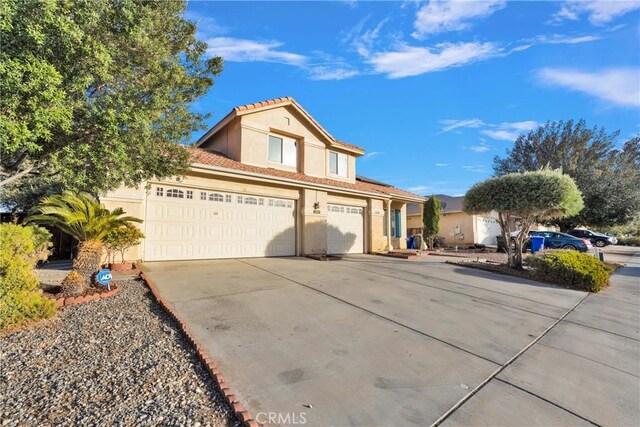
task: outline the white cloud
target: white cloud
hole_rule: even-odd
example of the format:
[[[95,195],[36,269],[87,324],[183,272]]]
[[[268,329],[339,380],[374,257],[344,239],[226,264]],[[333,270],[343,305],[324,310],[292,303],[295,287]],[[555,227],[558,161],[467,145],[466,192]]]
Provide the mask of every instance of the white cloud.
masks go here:
[[[390,78],[398,78],[418,75],[431,72],[439,71],[449,68],[462,66],[498,55],[502,52],[492,43],[445,43],[436,45],[435,48],[416,47],[403,44],[395,51],[384,52],[371,54],[367,60],[374,68],[376,72],[385,74]]]
[[[382,152],[372,151],[363,156],[363,159],[370,159],[383,153],[380,153]]]
[[[470,128],[476,128],[481,127],[485,125],[483,121],[479,119],[458,120],[454,119],[442,119],[439,123],[443,125],[442,132],[447,132],[453,130],[457,128],[465,127]]]
[[[449,119],[441,120],[440,124],[444,125],[442,132],[447,132],[459,128],[484,128],[479,132],[482,134],[498,140],[503,140],[514,141],[520,133],[531,130],[539,126],[538,122],[534,121],[505,122],[497,124],[486,123],[480,119],[473,119],[463,120]],[[484,138],[479,138],[482,143],[476,146],[469,147],[470,150],[478,152],[485,152],[490,149]]]
[[[492,129],[485,129],[481,131],[481,133],[497,140],[515,141],[520,134],[532,130],[539,126],[539,123],[535,121],[521,121],[519,122],[504,122],[498,125],[492,125]]]
[[[350,78],[355,76],[359,74],[358,70],[351,68],[346,68],[339,66],[323,65],[318,66],[314,66],[309,68],[309,72],[311,80],[342,80]]]
[[[473,146],[469,147],[470,150],[475,152],[478,153],[482,153],[490,150],[492,148],[491,147],[483,143],[480,144],[475,146]]]
[[[306,56],[277,49],[283,45],[283,42],[273,41],[258,41],[228,37],[216,37],[207,40],[208,47],[207,53],[213,56],[222,56],[226,61],[235,62],[272,62],[300,66],[305,64],[308,58]]]
[[[414,24],[415,31],[412,35],[417,38],[421,38],[426,35],[459,30],[469,27],[471,20],[488,16],[501,9],[506,6],[506,1],[502,0],[495,1],[491,0],[483,1],[461,1],[449,0],[445,1],[431,0],[418,10]]]
[[[450,164],[442,163],[438,163],[434,164],[434,166],[439,167],[445,167],[449,165]]]
[[[563,3],[559,11],[553,16],[554,22],[560,22],[564,20],[578,20],[581,15],[586,14],[590,22],[595,25],[603,25],[612,21],[616,18],[635,10],[640,9],[640,2],[636,1],[604,1],[567,1]]]
[[[544,83],[564,87],[593,96],[617,105],[639,107],[640,103],[640,68],[613,68],[595,72],[585,72],[568,69],[545,68],[538,71],[538,77]]]
[[[484,165],[465,165],[467,166],[462,166],[462,170],[463,169],[470,172],[479,173],[484,173],[488,171]]]
[[[426,192],[426,191],[430,190],[431,187],[423,185],[417,185],[419,186],[408,187],[407,190],[408,191],[416,193]]]
[[[534,38],[533,41],[542,44],[577,44],[590,42],[600,40],[603,38],[601,36],[593,35],[574,35],[552,34],[547,35],[541,35]]]

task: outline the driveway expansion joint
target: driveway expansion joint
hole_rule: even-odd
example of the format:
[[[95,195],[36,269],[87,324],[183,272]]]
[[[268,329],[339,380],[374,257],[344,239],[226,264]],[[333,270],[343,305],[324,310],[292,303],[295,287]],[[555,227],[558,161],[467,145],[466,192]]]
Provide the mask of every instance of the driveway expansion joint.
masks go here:
[[[596,426],[601,427],[601,425],[589,419],[558,404],[526,389],[501,378],[496,377],[495,380],[517,389],[537,398],[558,408],[568,413],[589,423]]]
[[[298,285],[323,295],[341,302],[349,306],[365,312],[382,320],[389,322],[425,337],[429,338],[466,353],[496,365],[500,365],[500,363],[487,357],[478,354],[457,345],[431,335],[418,329],[406,325],[395,320],[365,308],[316,288],[286,277],[271,271],[242,260],[238,260],[238,261],[246,264]]]
[[[497,376],[505,369],[519,358],[523,354],[541,340],[545,336],[567,316],[577,308],[577,307],[592,294],[587,294],[577,302],[564,314],[528,344],[491,374],[455,404],[433,423],[430,427],[437,427],[472,397],[476,394],[493,379],[497,379]]]

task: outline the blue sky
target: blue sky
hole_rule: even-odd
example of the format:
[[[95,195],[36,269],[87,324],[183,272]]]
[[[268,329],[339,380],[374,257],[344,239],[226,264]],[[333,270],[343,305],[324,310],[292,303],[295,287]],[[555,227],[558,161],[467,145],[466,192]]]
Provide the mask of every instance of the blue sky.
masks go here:
[[[549,120],[584,118],[590,126],[603,126],[611,131],[620,130],[620,144],[640,131],[640,1],[627,2],[607,1],[523,2],[486,1],[432,2],[218,2],[190,1],[186,16],[199,23],[198,37],[209,44],[208,54],[225,57],[225,68],[208,95],[194,105],[194,109],[212,114],[208,124],[213,125],[235,106],[283,96],[292,96],[335,137],[366,148],[367,155],[358,160],[358,173],[422,194],[443,193],[452,195],[463,194],[473,183],[491,176],[492,157],[504,154],[517,135]]]

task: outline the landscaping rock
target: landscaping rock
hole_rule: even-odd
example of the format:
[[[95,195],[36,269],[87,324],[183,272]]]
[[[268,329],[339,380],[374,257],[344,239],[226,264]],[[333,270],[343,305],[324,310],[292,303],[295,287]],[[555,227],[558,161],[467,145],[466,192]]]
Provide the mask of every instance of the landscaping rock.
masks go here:
[[[212,379],[198,360],[196,353],[177,329],[175,324],[153,300],[147,287],[138,280],[118,281],[121,291],[113,298],[97,300],[62,310],[56,319],[40,323],[32,328],[1,337],[0,358],[2,365],[0,372],[0,419],[2,425],[183,425],[221,426],[240,425]]]

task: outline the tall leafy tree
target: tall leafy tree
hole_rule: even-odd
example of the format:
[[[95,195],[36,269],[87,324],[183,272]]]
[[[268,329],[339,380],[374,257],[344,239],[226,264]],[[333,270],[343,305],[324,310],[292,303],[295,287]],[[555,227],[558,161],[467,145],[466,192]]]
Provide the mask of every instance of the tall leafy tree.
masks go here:
[[[463,211],[470,214],[480,214],[496,211],[501,229],[501,234],[506,246],[509,266],[518,269],[522,269],[522,257],[523,245],[533,224],[540,221],[574,215],[584,207],[580,192],[572,178],[557,171],[543,170],[538,171],[519,173],[513,173],[491,178],[476,184],[466,193],[463,203]],[[511,220],[517,218],[521,228],[515,239],[515,251],[511,251],[509,225]]]
[[[574,179],[583,196],[585,207],[578,213],[568,217],[551,219],[550,221],[564,230],[580,225],[595,227],[607,227],[626,223],[631,220],[640,209],[640,138],[636,137],[626,142],[621,150],[615,146],[620,132],[607,133],[603,127],[588,128],[584,119],[577,122],[569,121],[548,122],[542,126],[518,137],[512,149],[508,150],[505,158],[495,157],[494,162],[494,171],[497,176],[515,172],[533,171],[545,168],[558,169]]]
[[[207,44],[196,39],[196,24],[184,18],[185,2],[180,0],[147,1],[141,0],[6,0],[0,3],[0,29],[3,45],[0,54],[0,128],[2,153],[0,186],[4,189],[4,202],[24,204],[25,192],[45,193],[60,189],[85,190],[95,194],[124,184],[134,186],[147,179],[179,175],[189,166],[189,153],[180,145],[187,142],[192,132],[203,128],[204,116],[193,111],[190,105],[206,93],[222,69],[222,58],[207,58]]]
[[[433,249],[433,241],[440,231],[440,225],[439,227],[441,212],[441,205],[439,200],[434,194],[423,203],[423,239],[429,242],[429,247]]]

